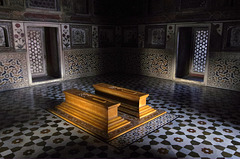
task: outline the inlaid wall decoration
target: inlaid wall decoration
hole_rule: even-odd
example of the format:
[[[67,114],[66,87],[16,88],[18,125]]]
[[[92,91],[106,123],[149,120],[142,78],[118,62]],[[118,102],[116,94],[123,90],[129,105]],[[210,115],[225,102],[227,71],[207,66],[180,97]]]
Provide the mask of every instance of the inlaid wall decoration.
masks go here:
[[[0,20],[0,52],[8,51],[13,50],[13,39],[12,28],[12,24],[9,22],[1,22]]]
[[[70,37],[70,28],[68,24],[63,24],[61,25],[62,33],[62,43],[63,49],[70,49],[71,48]]]
[[[168,52],[164,50],[154,49],[129,49],[124,51],[122,60],[121,61],[122,70],[123,72],[132,73],[150,76],[168,79],[171,79],[172,73],[172,55]]]
[[[58,10],[59,6],[58,8],[59,0],[26,0],[26,4],[28,8],[32,8],[43,9],[54,10]]]
[[[14,38],[14,42],[15,50],[19,51],[27,49],[26,48],[26,42],[24,28],[23,23],[14,22],[12,23],[13,25],[13,30]]]
[[[145,36],[145,25],[139,25],[138,28],[138,47],[140,48],[144,48]]]
[[[70,79],[82,77],[87,76],[100,74],[114,71],[117,67],[117,61],[120,61],[117,59],[117,55],[112,56],[114,52],[113,49],[103,49],[105,50],[97,49],[76,49],[74,50],[68,50],[64,51],[65,69],[65,74],[64,78],[66,79]]]
[[[72,48],[78,48],[89,47],[87,48],[91,47],[91,43],[92,37],[91,39],[92,33],[91,26],[83,25],[72,25],[74,26],[70,26],[71,30],[71,42]]]
[[[23,53],[7,53],[5,54],[0,54],[0,90],[5,90],[17,88],[24,87],[28,86],[27,64],[26,59],[26,55]]]
[[[220,36],[222,36],[223,28],[223,23],[213,23],[213,25],[214,25],[217,32]]]
[[[150,48],[159,48],[164,49],[166,45],[166,26],[154,25],[150,26],[146,26],[145,44],[145,47]]]
[[[99,47],[98,36],[98,26],[92,26],[92,47],[94,48],[98,48]]]
[[[122,28],[122,46],[125,47],[138,47],[138,27],[136,26],[125,26],[123,27]]]
[[[167,25],[167,34],[166,41],[168,41],[172,38],[174,38],[175,26],[176,25]]]
[[[232,23],[226,23],[224,26],[224,50],[240,50],[240,23],[236,24]]]
[[[166,77],[168,77],[169,71],[169,66],[168,62],[169,60],[169,56],[164,54],[158,54],[151,52],[153,53],[149,53],[142,55],[142,57],[141,61],[144,61],[141,64],[142,71],[143,69],[147,74],[151,74],[155,76]]]
[[[100,47],[114,47],[115,45],[115,27],[113,26],[99,26],[98,33],[99,48]]]
[[[212,56],[209,61],[209,65],[208,76],[207,85],[210,86],[221,88],[230,89],[240,91],[240,58],[239,53],[225,52],[220,53],[218,52],[211,52],[211,56]]]
[[[222,47],[223,35],[222,37],[223,31],[223,23],[212,23],[211,27],[210,38],[211,36],[210,40],[209,51],[212,52],[218,52],[222,51]]]

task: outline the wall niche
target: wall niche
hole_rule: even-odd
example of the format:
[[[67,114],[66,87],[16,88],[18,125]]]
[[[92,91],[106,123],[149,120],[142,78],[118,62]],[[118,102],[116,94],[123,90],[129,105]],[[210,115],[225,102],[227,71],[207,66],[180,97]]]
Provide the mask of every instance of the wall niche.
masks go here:
[[[13,49],[13,45],[12,32],[12,27],[11,23],[5,22],[0,22],[0,52],[2,52],[9,51]]]
[[[239,51],[240,49],[240,23],[225,23],[224,26],[224,32],[223,36],[224,42],[223,49],[227,51]]]

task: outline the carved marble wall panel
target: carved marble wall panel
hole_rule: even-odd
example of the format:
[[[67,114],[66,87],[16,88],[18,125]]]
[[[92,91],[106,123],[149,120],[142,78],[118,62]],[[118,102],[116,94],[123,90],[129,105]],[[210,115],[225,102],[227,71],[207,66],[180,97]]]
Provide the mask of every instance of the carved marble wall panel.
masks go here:
[[[240,24],[239,22],[237,23],[224,23],[223,39],[224,43],[223,47],[225,47],[222,49],[229,51],[240,51]]]
[[[153,49],[125,49],[123,50],[122,51],[122,57],[121,64],[123,72],[134,73],[150,76],[168,79],[172,79],[172,63],[173,57],[170,52],[166,51],[167,50]]]
[[[165,33],[164,29],[160,28],[161,29],[153,29],[152,34],[151,44],[156,45],[164,45],[164,41],[163,38],[164,40],[163,36]]]
[[[62,44],[64,51],[66,49],[70,49],[71,48],[70,35],[70,29],[68,24],[63,24],[61,25],[62,33]]]
[[[211,52],[210,54],[211,56],[209,61],[209,65],[208,76],[207,85],[210,86],[219,88],[230,89],[240,91],[240,56],[239,52],[237,53],[225,52],[219,53],[221,52]]]
[[[3,53],[5,54],[0,54],[0,91],[5,90],[19,88],[28,86],[28,79],[26,53]]]
[[[65,71],[65,79],[70,79],[99,74],[105,73],[113,71],[118,67],[118,63],[117,54],[116,54],[114,49],[82,49],[68,50],[64,51]]]
[[[146,26],[145,45],[146,48],[159,48],[164,49],[166,45],[166,26],[164,25],[165,26],[157,25],[148,25],[150,26]]]
[[[91,41],[92,37],[92,29],[91,31],[92,27],[91,26],[83,25],[71,25],[70,27],[71,33],[70,31],[71,35],[71,42],[72,48],[81,48],[85,47],[86,48],[90,48],[92,45],[91,46],[92,40]]]
[[[13,30],[14,38],[14,42],[15,50],[18,51],[25,50],[26,48],[26,44],[25,33],[23,23],[15,22],[11,23],[13,24]]]

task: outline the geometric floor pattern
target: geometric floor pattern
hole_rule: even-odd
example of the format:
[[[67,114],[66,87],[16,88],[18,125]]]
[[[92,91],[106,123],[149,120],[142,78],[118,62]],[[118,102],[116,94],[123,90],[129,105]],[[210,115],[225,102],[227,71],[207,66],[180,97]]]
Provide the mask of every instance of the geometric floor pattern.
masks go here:
[[[137,75],[119,74],[107,74],[53,83],[15,90],[0,92],[0,158],[95,158],[103,157],[108,158],[145,158],[149,157],[168,158],[221,158],[225,157],[230,158],[240,158],[240,92],[201,86],[192,84],[182,83],[156,78]],[[162,109],[171,114],[178,116],[177,119],[160,128],[138,140],[121,150],[119,150],[108,144],[94,137],[45,110],[63,102],[64,98],[63,90],[75,88],[91,93],[95,93],[92,85],[101,82],[126,88],[142,92],[148,93],[147,103],[157,109]]]

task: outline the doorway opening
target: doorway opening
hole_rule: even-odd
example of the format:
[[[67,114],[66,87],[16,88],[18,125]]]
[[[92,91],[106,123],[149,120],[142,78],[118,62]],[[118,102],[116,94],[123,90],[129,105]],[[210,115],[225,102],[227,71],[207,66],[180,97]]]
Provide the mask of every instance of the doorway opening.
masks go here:
[[[54,27],[28,27],[27,29],[28,43],[29,58],[30,64],[30,68],[32,80],[33,83],[38,82],[46,81],[61,78],[61,74],[60,61],[58,45],[58,29]]]
[[[209,35],[209,31],[208,27],[179,27],[178,41],[177,62],[176,75],[175,73],[176,78],[179,78],[194,81],[203,82],[204,80],[205,73],[207,60]]]

